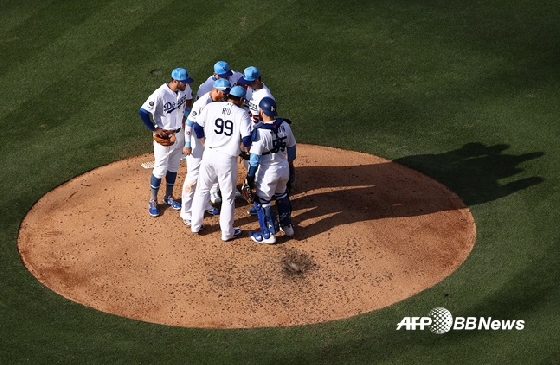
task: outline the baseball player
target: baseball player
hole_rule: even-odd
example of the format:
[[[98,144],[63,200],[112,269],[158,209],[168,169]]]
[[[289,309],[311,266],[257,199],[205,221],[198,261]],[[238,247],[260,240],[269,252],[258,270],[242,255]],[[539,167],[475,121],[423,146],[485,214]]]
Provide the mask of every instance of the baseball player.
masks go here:
[[[226,79],[231,83],[231,87],[236,86],[238,81],[243,75],[237,71],[231,70],[230,66],[227,62],[223,61],[219,61],[214,64],[214,71],[212,75],[203,83],[199,86],[196,99],[197,99],[204,95],[211,90],[215,81],[219,79]],[[213,184],[210,193],[210,199],[213,204],[220,204],[221,200],[218,183],[217,182]],[[241,193],[236,190],[236,198],[240,197]]]
[[[220,78],[227,79],[230,83],[232,87],[237,85],[238,81],[243,75],[237,71],[231,70],[230,66],[227,62],[223,61],[219,61],[214,64],[214,71],[212,75],[203,83],[199,87],[197,93],[196,99],[200,98],[200,97],[208,92],[212,89],[214,81]]]
[[[258,68],[254,66],[250,66],[246,68],[245,67],[243,76],[238,80],[238,84],[243,85],[248,88],[246,103],[254,123],[261,121],[258,110],[258,106],[261,99],[265,97],[269,97],[275,99],[272,95],[269,88],[262,82],[261,74]]]
[[[281,118],[277,118],[276,101],[270,97],[263,97],[258,106],[259,117],[264,120],[255,125],[251,135],[252,144],[250,151],[249,169],[246,180],[248,185],[256,188],[254,206],[257,212],[258,221],[260,226],[260,231],[250,231],[250,238],[258,243],[276,244],[276,235],[278,228],[282,230],[286,236],[293,236],[294,232],[291,217],[291,204],[286,189],[289,178],[289,161],[296,160],[296,140],[289,124]],[[274,197],[279,220],[279,227],[277,227],[276,216],[271,210],[271,201]]]
[[[163,176],[166,176],[166,190],[163,201],[175,210],[181,209],[181,204],[173,198],[173,189],[180,163],[185,134],[181,133],[183,116],[189,114],[192,103],[192,91],[190,85],[194,80],[188,75],[188,71],[183,68],[175,68],[171,74],[171,81],[163,84],[150,95],[140,108],[139,114],[142,121],[154,134],[164,138],[167,134],[175,133],[176,142],[170,146],[163,146],[153,141],[154,166],[150,181],[151,193],[148,209],[150,215],[156,218],[160,214],[157,198]]]
[[[238,80],[238,83],[247,89],[247,97],[245,103],[245,109],[249,112],[254,123],[258,123],[261,119],[258,110],[258,106],[261,99],[265,97],[269,97],[275,99],[272,95],[269,88],[262,82],[262,77],[259,69],[254,66],[250,66],[244,69],[243,77]],[[254,205],[246,212],[251,215],[257,215]],[[245,162],[245,167],[249,169],[248,163]]]
[[[194,102],[190,113],[186,119],[185,134],[185,146],[182,151],[186,156],[187,172],[182,191],[182,205],[180,215],[187,227],[191,225],[191,216],[192,202],[199,173],[199,168],[202,157],[204,151],[204,147],[200,141],[193,136],[193,126],[205,106],[212,102],[218,101],[222,99],[229,93],[231,85],[227,79],[219,78],[213,82],[213,88]],[[220,212],[218,209],[211,206],[207,200],[205,209],[209,214],[216,215]]]
[[[240,86],[236,86],[231,89],[226,102],[214,102],[207,105],[203,110],[194,124],[194,128],[197,138],[204,138],[205,150],[201,165],[195,194],[193,199],[191,229],[192,233],[198,233],[203,227],[204,204],[208,201],[210,189],[214,181],[218,180],[222,193],[222,199],[220,217],[221,237],[223,241],[228,241],[240,235],[241,229],[233,227],[234,213],[235,186],[237,181],[237,158],[240,152],[241,141],[248,148],[251,144],[251,121],[249,115],[243,108],[245,89]]]

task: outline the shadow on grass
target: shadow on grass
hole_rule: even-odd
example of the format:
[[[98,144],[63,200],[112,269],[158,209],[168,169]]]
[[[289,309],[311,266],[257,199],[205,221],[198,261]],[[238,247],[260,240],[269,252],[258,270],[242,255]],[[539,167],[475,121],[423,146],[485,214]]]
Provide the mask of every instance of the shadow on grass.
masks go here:
[[[481,143],[468,143],[458,149],[440,154],[427,154],[408,156],[394,161],[423,172],[444,184],[460,196],[463,201],[469,206],[486,203],[509,195],[516,192],[541,183],[545,180],[541,177],[532,177],[513,180],[514,175],[524,171],[519,165],[524,162],[541,157],[545,153],[539,152],[527,153],[519,155],[508,154],[504,152],[510,147],[505,144],[487,146]],[[500,180],[505,179],[512,180],[501,185]]]
[[[393,162],[352,166],[298,166],[296,188],[292,201],[294,210],[293,219],[296,228],[296,238],[305,239],[325,232],[333,227],[384,218],[397,217],[413,217],[443,211],[452,211],[492,201],[545,181],[540,177],[532,177],[515,179],[515,175],[522,172],[521,163],[540,157],[543,153],[539,152],[516,155],[503,153],[510,146],[502,145],[487,146],[481,143],[469,143],[458,149],[440,154],[426,154],[403,157]],[[238,224],[256,222],[256,217],[247,217],[235,222]],[[410,169],[422,171],[418,173]]]

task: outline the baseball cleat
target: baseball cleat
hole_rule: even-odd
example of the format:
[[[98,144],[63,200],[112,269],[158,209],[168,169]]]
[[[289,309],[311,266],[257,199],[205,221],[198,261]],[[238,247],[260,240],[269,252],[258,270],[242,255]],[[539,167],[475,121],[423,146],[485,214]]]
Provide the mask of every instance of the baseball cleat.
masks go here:
[[[268,238],[266,238],[263,236],[261,231],[250,231],[249,234],[252,240],[257,243],[266,244],[274,244],[276,243],[276,239],[275,235],[271,234],[270,234]]]
[[[174,200],[173,196],[170,195],[170,196],[164,198],[164,203],[169,205],[175,210],[180,210],[181,208],[181,203],[175,200]]]
[[[150,216],[155,217],[159,216],[160,213],[159,210],[158,206],[157,201],[153,200],[150,200],[149,203],[149,212]]]
[[[227,239],[223,239],[222,237],[222,240],[226,242],[234,239],[235,238],[239,237],[241,235],[242,231],[240,228],[234,228],[234,232],[233,236]]]
[[[203,224],[199,227],[199,230],[197,232],[191,231],[193,234],[197,234],[204,230],[204,228],[205,228]]]
[[[210,195],[210,199],[212,204],[219,204],[223,201],[222,200],[220,196],[218,191],[212,191]]]
[[[290,237],[293,236],[294,236],[294,230],[292,224],[288,224],[290,225],[285,225],[280,227],[280,228],[284,233],[285,235]]]
[[[191,220],[189,219],[183,219],[184,224],[188,227],[192,226],[191,225]]]
[[[206,209],[206,213],[207,213],[214,216],[219,215],[220,212],[218,208],[212,207],[213,208]]]

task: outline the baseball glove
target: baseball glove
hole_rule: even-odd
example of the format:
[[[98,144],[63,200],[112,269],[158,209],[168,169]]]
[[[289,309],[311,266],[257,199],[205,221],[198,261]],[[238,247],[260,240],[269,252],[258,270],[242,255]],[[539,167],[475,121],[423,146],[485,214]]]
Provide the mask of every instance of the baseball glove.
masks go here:
[[[251,185],[247,178],[245,180],[241,188],[241,192],[242,196],[249,204],[253,204],[254,200],[254,195],[252,191]]]
[[[250,153],[243,151],[242,150],[239,154],[239,158],[240,156],[243,160],[248,161],[250,158]]]
[[[174,133],[170,133],[172,134],[166,134],[164,138],[156,134],[153,135],[153,139],[158,143],[163,146],[167,146],[165,147],[172,146],[175,142],[176,138]]]

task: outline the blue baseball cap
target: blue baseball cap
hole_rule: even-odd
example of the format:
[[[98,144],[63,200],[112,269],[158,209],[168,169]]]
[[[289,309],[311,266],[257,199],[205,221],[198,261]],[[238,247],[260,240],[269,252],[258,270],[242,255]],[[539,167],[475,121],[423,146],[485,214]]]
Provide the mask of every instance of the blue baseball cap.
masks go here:
[[[232,72],[230,67],[228,63],[224,61],[218,61],[214,66],[214,71],[218,76],[223,78],[232,76]]]
[[[259,103],[259,108],[262,109],[264,114],[268,116],[276,116],[277,114],[276,101],[272,98],[268,97],[264,97]]]
[[[255,80],[261,76],[260,71],[254,66],[250,66],[246,68],[245,68],[243,77],[241,77],[238,81],[239,84],[250,84],[255,81]]]
[[[181,68],[176,68],[172,71],[171,76],[172,78],[180,82],[188,84],[189,84],[195,81],[190,77],[189,77],[187,69]]]
[[[229,95],[235,96],[240,98],[244,98],[246,93],[246,89],[241,86],[237,85],[233,87],[229,93]]]
[[[213,82],[213,88],[223,91],[226,93],[229,93],[231,87],[231,83],[226,79],[222,78],[220,78]]]

